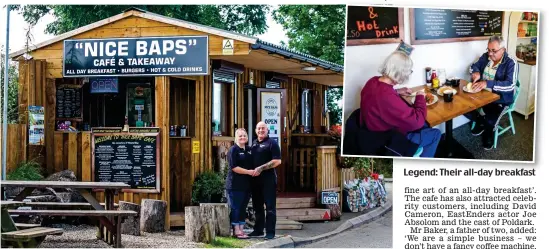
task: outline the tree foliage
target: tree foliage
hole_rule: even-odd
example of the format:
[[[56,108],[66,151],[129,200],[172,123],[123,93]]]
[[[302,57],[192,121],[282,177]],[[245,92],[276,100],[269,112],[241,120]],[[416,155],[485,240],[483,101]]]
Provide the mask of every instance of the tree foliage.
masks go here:
[[[18,72],[17,67],[13,63],[9,63],[8,70],[8,100],[7,98],[8,104],[8,123],[17,123],[18,119]],[[3,110],[4,83],[5,61],[5,55],[4,48],[2,45],[1,51],[2,55],[0,61],[1,65],[0,70],[1,68],[0,78],[2,83],[0,88],[1,92],[0,93],[0,110]]]
[[[266,14],[269,13],[270,7],[266,5],[25,5],[23,6],[16,6],[15,10],[18,10],[23,16],[25,21],[33,25],[37,23],[41,17],[49,13],[53,14],[57,19],[53,22],[48,24],[45,32],[56,35],[61,34],[92,23],[121,13],[130,7],[134,7],[169,17],[188,21],[249,35],[263,34],[267,30],[266,18]]]
[[[273,17],[277,22],[283,26],[289,39],[287,46],[292,49],[315,56],[321,59],[343,65],[344,59],[345,23],[345,18],[346,12],[345,5],[280,5],[273,13]],[[330,124],[342,124],[342,109],[338,104],[342,97],[342,88],[332,88],[327,93],[327,97],[328,109],[330,113]]]

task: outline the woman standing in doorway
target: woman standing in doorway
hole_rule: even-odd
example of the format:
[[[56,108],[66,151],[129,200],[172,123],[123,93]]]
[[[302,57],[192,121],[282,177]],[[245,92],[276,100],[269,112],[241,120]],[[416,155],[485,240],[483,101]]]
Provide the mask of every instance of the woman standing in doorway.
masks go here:
[[[246,210],[250,196],[250,184],[251,178],[254,172],[252,165],[252,157],[250,147],[246,145],[248,142],[248,138],[246,130],[242,128],[238,128],[235,133],[235,143],[229,150],[228,155],[229,169],[226,181],[226,185],[227,195],[231,211],[230,216],[231,225],[233,226],[233,235],[240,239],[247,239],[248,237],[243,231],[246,215]]]

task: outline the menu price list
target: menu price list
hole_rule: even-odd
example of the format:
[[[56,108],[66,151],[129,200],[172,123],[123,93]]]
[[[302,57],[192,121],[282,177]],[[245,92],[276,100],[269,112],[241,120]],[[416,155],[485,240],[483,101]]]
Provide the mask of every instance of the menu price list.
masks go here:
[[[81,118],[81,88],[58,88],[56,94],[57,118]]]
[[[96,181],[105,182],[123,182],[131,186],[132,189],[155,189],[157,176],[156,173],[156,158],[157,154],[156,145],[156,137],[150,137],[134,135],[125,135],[123,136],[114,135],[95,137],[94,155],[95,159],[95,175]]]
[[[485,11],[463,10],[435,9],[430,9],[414,9],[415,27],[415,35],[418,40],[433,39],[456,38],[465,37],[488,36],[496,34],[501,34],[502,24],[502,11]]]

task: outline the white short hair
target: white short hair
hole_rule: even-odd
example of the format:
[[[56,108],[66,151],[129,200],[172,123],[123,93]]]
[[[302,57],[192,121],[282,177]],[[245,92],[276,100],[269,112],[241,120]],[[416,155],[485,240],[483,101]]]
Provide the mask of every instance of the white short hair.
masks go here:
[[[413,66],[413,62],[409,56],[405,53],[400,51],[395,51],[388,56],[380,67],[378,72],[394,81],[398,84],[402,84],[408,81],[410,75],[412,71]]]
[[[505,48],[505,41],[503,37],[499,35],[495,35],[490,37],[488,43],[494,42],[498,42],[499,46],[499,49],[504,48]]]

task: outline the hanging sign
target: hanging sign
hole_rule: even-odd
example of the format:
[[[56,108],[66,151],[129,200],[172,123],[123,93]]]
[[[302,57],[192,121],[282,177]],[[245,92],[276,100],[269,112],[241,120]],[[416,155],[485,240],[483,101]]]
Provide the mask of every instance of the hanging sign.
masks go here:
[[[209,60],[208,55],[208,36],[179,36],[175,37],[152,37],[97,39],[64,40],[63,77],[121,76],[152,75],[208,75]]]
[[[90,78],[90,93],[118,93],[118,78],[116,77],[103,77],[97,78],[93,77],[95,78]]]

